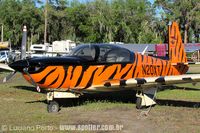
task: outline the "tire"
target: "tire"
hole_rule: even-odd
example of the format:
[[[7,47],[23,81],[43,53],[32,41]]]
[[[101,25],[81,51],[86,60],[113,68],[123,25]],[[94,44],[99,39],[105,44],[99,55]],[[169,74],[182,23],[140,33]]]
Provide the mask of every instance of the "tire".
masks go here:
[[[142,109],[143,108],[142,103],[142,98],[141,97],[137,97],[136,102],[136,108],[138,109]]]
[[[48,105],[47,106],[47,111],[50,113],[55,113],[59,111],[60,109],[58,102],[54,101],[50,101]]]

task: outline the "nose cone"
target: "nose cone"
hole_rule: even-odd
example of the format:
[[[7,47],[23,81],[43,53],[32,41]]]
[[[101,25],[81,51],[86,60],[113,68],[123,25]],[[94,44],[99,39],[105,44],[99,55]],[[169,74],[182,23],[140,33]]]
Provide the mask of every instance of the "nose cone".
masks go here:
[[[14,62],[10,64],[9,63],[9,67],[10,67],[16,71],[23,72],[23,69],[26,67],[28,67],[28,61],[26,60],[20,60],[15,62]]]

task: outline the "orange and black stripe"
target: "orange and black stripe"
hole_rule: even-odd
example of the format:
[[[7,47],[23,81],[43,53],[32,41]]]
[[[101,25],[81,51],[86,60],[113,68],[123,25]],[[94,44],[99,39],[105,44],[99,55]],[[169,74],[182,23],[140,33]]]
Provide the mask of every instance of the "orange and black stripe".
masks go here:
[[[188,67],[184,65],[180,66],[174,66],[170,65],[170,61],[158,59],[156,58],[138,54],[136,54],[134,63],[125,64],[121,64],[99,65],[94,65],[82,66],[78,65],[65,67],[61,66],[48,66],[40,72],[35,73],[31,74],[31,76],[38,85],[43,88],[63,88],[68,89],[73,88],[84,89],[91,86],[92,85],[100,85],[106,81],[109,80],[113,80],[113,82],[116,82],[120,80],[126,80],[132,78],[152,77],[157,76],[175,75],[179,75],[185,73],[188,68]],[[29,80],[28,76],[24,75],[26,79]]]

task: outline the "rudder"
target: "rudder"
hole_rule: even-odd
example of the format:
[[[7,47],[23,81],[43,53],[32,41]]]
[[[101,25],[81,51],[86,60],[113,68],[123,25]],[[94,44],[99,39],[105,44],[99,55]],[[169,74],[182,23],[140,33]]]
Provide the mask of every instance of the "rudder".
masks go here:
[[[173,63],[185,63],[187,62],[187,58],[185,50],[184,45],[182,42],[181,34],[180,33],[178,24],[175,22],[173,22],[172,25],[169,25],[169,39],[168,50],[169,60]]]

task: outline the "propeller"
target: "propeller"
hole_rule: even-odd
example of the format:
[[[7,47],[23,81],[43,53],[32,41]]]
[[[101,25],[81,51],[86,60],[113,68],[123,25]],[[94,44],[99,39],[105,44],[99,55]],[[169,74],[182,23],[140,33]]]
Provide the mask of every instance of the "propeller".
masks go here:
[[[17,71],[22,72],[23,72],[27,75],[28,75],[32,84],[33,85],[35,86],[37,91],[39,92],[41,91],[39,86],[37,84],[32,78],[28,71],[29,63],[27,59],[26,58],[26,50],[27,34],[27,29],[25,25],[23,28],[23,34],[21,46],[21,53],[20,60],[14,62],[10,64],[9,63],[9,67],[14,68],[14,71],[12,72],[7,76],[3,79],[3,81],[4,83],[11,79],[16,73]]]
[[[27,29],[25,25],[23,27],[23,33],[21,47],[21,54],[20,59],[22,60],[26,58],[26,49],[27,35]],[[7,76],[3,79],[3,83],[7,82],[9,80],[15,75],[17,71],[15,70],[13,71],[12,69],[12,72]]]

